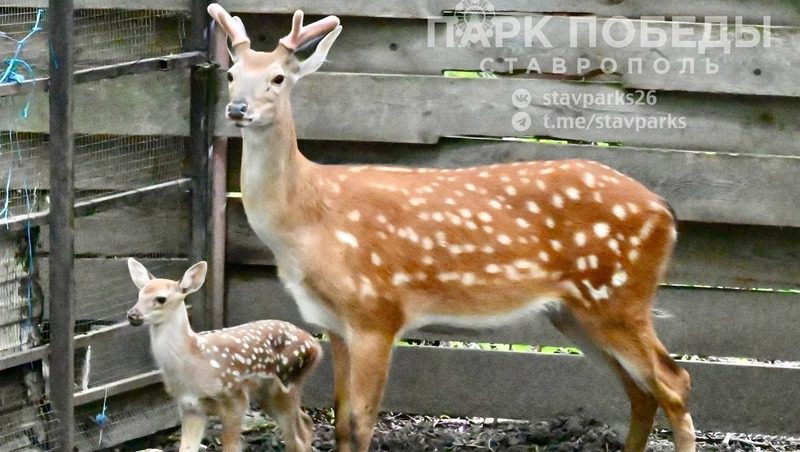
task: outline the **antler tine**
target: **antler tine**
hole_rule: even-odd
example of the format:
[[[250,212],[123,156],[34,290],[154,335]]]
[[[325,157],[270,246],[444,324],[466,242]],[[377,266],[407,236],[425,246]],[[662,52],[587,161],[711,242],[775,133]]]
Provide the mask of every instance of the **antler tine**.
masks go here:
[[[246,33],[243,23],[239,17],[233,17],[218,4],[213,3],[208,6],[207,10],[210,16],[223,28],[230,38],[232,47],[238,51],[246,50],[250,48],[251,42]]]
[[[296,10],[293,17],[292,29],[288,35],[280,39],[279,43],[291,50],[295,50],[313,39],[330,32],[339,26],[339,18],[335,16],[329,16],[305,26],[303,24],[304,14],[302,10]]]

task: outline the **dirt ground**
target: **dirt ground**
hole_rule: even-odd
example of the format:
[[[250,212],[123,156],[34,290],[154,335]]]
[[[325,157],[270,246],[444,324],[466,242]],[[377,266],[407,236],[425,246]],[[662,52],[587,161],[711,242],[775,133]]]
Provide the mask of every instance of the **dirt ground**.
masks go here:
[[[616,451],[622,448],[621,438],[605,424],[578,414],[537,422],[472,418],[449,418],[390,413],[383,413],[376,426],[371,451],[426,452],[430,451],[519,452],[579,452]],[[800,438],[792,438],[710,432],[698,434],[698,449],[702,451],[800,451]],[[245,423],[246,452],[264,452],[283,451],[282,441],[273,423],[258,412],[251,412]],[[121,452],[132,452],[150,448],[173,452],[178,451],[179,435],[178,430],[173,430],[127,443],[114,450]],[[315,427],[314,452],[334,451],[334,438],[331,414],[325,411],[312,411]],[[650,449],[654,452],[674,451],[668,432],[658,432],[651,436]],[[205,439],[206,451],[220,451],[220,425],[211,422]]]

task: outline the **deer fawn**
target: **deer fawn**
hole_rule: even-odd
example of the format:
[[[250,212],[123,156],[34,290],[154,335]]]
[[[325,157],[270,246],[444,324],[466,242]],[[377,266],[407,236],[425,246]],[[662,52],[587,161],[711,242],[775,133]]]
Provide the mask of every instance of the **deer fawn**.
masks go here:
[[[182,423],[180,452],[196,452],[200,448],[207,414],[219,414],[223,425],[223,452],[237,452],[241,450],[240,439],[241,423],[251,395],[260,402],[263,409],[273,417],[281,431],[288,451],[310,451],[313,426],[310,417],[301,410],[300,391],[304,379],[321,359],[322,350],[313,336],[289,323],[275,320],[259,321],[217,331],[197,333],[191,330],[184,299],[204,284],[207,268],[206,262],[199,262],[187,270],[180,281],[154,278],[136,259],[130,258],[127,263],[133,281],[140,291],[137,304],[126,314],[131,325],[149,324],[152,353],[161,371],[166,390],[179,404]]]
[[[621,380],[630,400],[632,416],[625,451],[644,451],[658,406],[666,412],[679,452],[695,450],[693,423],[687,407],[691,377],[671,359],[655,333],[650,308],[676,240],[675,220],[667,204],[641,184],[599,163],[583,160],[527,162],[458,169],[440,169],[314,164],[298,151],[289,92],[298,79],[319,69],[342,27],[333,15],[304,27],[302,11],[295,12],[292,30],[272,52],[253,51],[241,21],[214,3],[207,10],[231,38],[233,64],[228,72],[229,90],[228,118],[241,128],[243,143],[241,183],[245,213],[256,234],[274,252],[281,278],[295,300],[304,319],[327,330],[331,336],[335,379],[336,439],[340,451],[367,451],[390,364],[393,341],[407,330],[437,323],[474,328],[496,327],[540,312],[548,316],[559,330],[579,340],[609,363]],[[295,56],[295,50],[323,36],[314,53],[303,62]]]

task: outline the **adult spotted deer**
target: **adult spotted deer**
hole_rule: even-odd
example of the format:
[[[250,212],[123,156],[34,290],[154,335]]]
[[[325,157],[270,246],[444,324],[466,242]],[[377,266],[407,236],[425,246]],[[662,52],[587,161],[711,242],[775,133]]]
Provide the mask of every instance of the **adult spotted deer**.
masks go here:
[[[195,333],[190,326],[184,299],[203,285],[207,269],[205,261],[198,263],[188,269],[180,281],[154,278],[139,261],[131,258],[128,262],[130,274],[139,291],[138,303],[126,313],[131,325],[149,324],[152,353],[161,371],[166,390],[179,404],[182,422],[180,452],[196,452],[200,448],[207,414],[219,414],[223,425],[223,452],[237,452],[241,450],[240,435],[242,418],[252,395],[259,401],[263,409],[273,417],[281,430],[288,452],[310,451],[313,428],[312,421],[300,406],[300,393],[303,380],[313,369],[321,358],[322,350],[314,337],[291,324],[274,320],[258,321],[218,331]]]
[[[651,305],[676,240],[675,220],[665,202],[636,181],[600,164],[583,160],[532,162],[453,169],[318,165],[306,159],[298,150],[289,92],[300,78],[319,69],[341,29],[337,18],[329,17],[303,27],[301,10],[295,13],[292,30],[272,52],[253,51],[241,21],[213,3],[208,12],[229,35],[234,63],[228,72],[229,90],[228,118],[241,128],[243,147],[241,185],[246,216],[258,237],[274,251],[282,281],[293,296],[304,319],[330,332],[334,364],[337,443],[340,451],[367,451],[390,363],[393,342],[405,331],[437,323],[473,328],[494,327],[542,313],[550,317],[557,328],[598,352],[618,374],[630,399],[632,413],[626,451],[644,451],[658,406],[666,412],[679,451],[694,451],[694,429],[687,407],[690,376],[671,359],[652,327]],[[306,61],[299,61],[294,50],[322,37],[315,51]]]

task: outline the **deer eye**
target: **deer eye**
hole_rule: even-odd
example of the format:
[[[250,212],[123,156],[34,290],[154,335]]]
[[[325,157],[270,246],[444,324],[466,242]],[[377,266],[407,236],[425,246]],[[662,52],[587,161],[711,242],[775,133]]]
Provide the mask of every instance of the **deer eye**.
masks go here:
[[[227,80],[230,82],[234,81],[233,80],[233,76],[229,71],[227,74]]]
[[[285,76],[280,74],[278,75],[277,75],[272,79],[272,83],[279,85],[282,84],[285,78]]]
[[[160,296],[158,297],[156,297],[155,300],[158,304],[162,304],[163,305],[167,301],[166,297]]]

